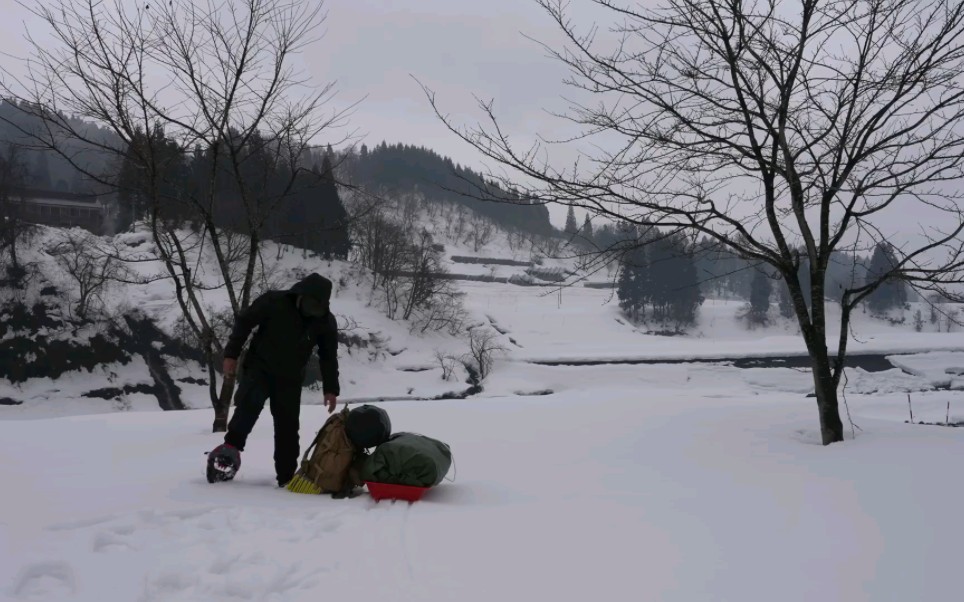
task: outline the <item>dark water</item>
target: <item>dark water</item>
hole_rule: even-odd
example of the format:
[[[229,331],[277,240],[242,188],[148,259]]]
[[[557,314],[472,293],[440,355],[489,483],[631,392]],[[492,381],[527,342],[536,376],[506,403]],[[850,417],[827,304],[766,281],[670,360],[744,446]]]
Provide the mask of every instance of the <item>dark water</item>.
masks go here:
[[[774,357],[746,358],[711,358],[689,359],[636,359],[614,360],[564,360],[534,361],[528,362],[533,364],[553,366],[583,366],[606,365],[648,365],[689,363],[730,365],[740,368],[811,368],[809,356],[776,356]],[[868,372],[881,372],[896,368],[883,354],[853,354],[846,357],[846,366],[852,368],[860,368]]]

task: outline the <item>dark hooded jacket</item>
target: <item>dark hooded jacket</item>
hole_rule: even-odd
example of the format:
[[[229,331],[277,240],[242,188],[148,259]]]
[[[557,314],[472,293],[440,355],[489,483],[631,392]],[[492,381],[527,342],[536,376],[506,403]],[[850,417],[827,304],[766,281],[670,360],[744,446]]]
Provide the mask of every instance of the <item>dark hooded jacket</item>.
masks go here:
[[[226,358],[238,358],[246,341],[253,330],[257,328],[245,357],[244,366],[246,370],[261,370],[282,381],[300,381],[304,379],[305,368],[313,347],[317,347],[324,393],[340,394],[337,352],[337,322],[331,312],[320,318],[305,318],[296,306],[298,295],[311,296],[328,307],[333,283],[318,274],[311,274],[286,291],[269,291],[260,296],[244,311],[238,315],[224,352]]]

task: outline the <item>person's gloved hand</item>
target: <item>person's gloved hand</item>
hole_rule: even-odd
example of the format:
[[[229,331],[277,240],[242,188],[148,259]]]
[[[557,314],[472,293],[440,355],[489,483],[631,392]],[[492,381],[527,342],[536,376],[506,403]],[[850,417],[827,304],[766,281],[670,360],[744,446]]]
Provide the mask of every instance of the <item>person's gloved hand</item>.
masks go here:
[[[329,414],[333,413],[337,406],[337,395],[329,393],[324,395],[324,403],[328,408]]]
[[[225,378],[235,378],[237,371],[237,359],[233,358],[225,358],[223,364],[223,373]]]

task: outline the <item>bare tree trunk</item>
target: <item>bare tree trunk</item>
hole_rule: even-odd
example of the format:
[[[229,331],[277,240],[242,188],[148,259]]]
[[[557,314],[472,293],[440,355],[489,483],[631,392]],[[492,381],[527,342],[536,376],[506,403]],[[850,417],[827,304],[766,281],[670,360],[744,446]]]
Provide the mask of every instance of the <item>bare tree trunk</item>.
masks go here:
[[[219,395],[215,396],[214,384],[217,373],[214,362],[209,362],[209,370],[210,380],[212,384],[211,389],[212,398],[217,398],[213,403],[215,416],[212,428],[212,432],[218,433],[227,431],[228,422],[231,402],[234,394],[236,379],[232,376],[225,376],[222,383]]]
[[[822,443],[826,445],[844,440],[843,424],[839,414],[837,394],[837,381],[834,377],[830,362],[826,340],[826,302],[825,295],[826,259],[829,255],[825,243],[820,246],[820,252],[810,260],[811,270],[811,311],[812,339],[807,344],[813,363],[813,374],[821,431]]]
[[[826,345],[820,341],[814,341],[813,347],[809,349],[813,367],[812,370],[820,424],[822,443],[826,445],[844,440],[844,428],[839,413],[837,389],[832,373]]]
[[[825,271],[819,267],[819,262],[814,261],[810,264],[817,266],[810,274],[811,284],[808,290],[803,289],[797,276],[798,265],[791,265],[781,271],[792,302],[811,362],[815,396],[817,401],[822,443],[826,445],[843,440],[843,424],[839,414],[837,391],[838,379],[830,361],[826,340],[826,302],[824,298],[824,283]],[[805,301],[805,295],[810,295],[810,307]]]

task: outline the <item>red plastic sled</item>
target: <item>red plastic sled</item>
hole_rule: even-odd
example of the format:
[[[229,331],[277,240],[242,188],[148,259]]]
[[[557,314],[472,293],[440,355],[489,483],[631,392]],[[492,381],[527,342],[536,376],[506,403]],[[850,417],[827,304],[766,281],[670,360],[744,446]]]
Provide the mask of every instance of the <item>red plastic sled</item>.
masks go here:
[[[372,498],[377,502],[383,499],[402,500],[410,502],[414,502],[420,500],[426,491],[431,488],[425,487],[418,487],[366,481],[365,483],[369,491]]]

